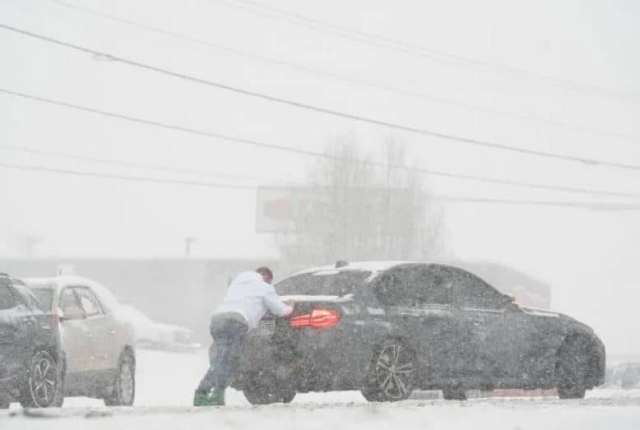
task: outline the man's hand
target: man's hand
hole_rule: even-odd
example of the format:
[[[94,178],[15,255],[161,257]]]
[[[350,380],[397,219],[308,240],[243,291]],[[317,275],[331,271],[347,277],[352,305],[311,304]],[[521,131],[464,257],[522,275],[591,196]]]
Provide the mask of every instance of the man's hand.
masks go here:
[[[282,302],[289,307],[291,307],[291,312],[286,315],[285,318],[288,318],[292,316],[295,308],[295,302],[292,300],[287,300]]]

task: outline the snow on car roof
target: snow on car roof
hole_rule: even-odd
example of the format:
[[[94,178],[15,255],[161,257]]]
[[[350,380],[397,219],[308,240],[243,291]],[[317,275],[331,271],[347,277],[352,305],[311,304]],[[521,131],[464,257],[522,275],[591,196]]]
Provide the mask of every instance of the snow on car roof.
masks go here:
[[[106,287],[92,279],[76,275],[63,275],[59,276],[34,278],[24,278],[23,281],[31,288],[40,288],[61,289],[68,286],[86,286],[91,288],[98,296],[101,300],[102,304],[111,310],[114,309],[120,305],[114,294]]]
[[[63,275],[61,276],[44,277],[24,278],[23,281],[29,286],[42,288],[45,287],[49,287],[49,288],[83,284],[95,284],[95,281],[91,280],[91,279],[75,275]]]
[[[333,265],[320,266],[297,272],[295,275],[298,275],[310,273],[315,273],[322,274],[322,272],[326,272],[328,274],[336,273],[342,271],[366,271],[375,273],[389,269],[389,268],[403,264],[418,263],[414,261],[401,261],[375,261],[355,262],[351,262],[341,267],[337,267]]]

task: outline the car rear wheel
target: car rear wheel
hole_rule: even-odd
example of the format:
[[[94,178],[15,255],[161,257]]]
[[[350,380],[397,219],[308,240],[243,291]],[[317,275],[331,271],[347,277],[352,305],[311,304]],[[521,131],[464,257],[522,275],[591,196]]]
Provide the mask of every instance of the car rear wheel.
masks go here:
[[[8,397],[6,398],[4,397],[0,397],[0,409],[7,409],[10,407],[10,403],[11,403]]]
[[[20,398],[20,404],[26,408],[43,408],[53,406],[55,401],[60,397],[60,372],[57,364],[51,355],[45,351],[38,351],[32,358],[29,369],[25,388],[22,392]]]
[[[566,343],[561,349],[558,355],[558,361],[556,367],[556,375],[558,395],[560,399],[581,399],[585,397],[586,390],[585,381],[587,374],[589,363],[589,356],[586,342],[579,337]]]
[[[263,405],[275,403],[288,403],[292,402],[296,395],[296,392],[292,390],[279,390],[259,389],[253,388],[243,390],[246,399],[253,405]]]
[[[121,358],[120,358],[113,389],[113,393],[109,396],[104,398],[104,402],[106,406],[133,406],[135,395],[135,361],[133,355],[128,350],[122,353]]]
[[[458,400],[462,401],[467,400],[467,398],[466,391],[461,389],[453,388],[442,389],[443,397],[446,400]]]
[[[398,401],[407,399],[411,394],[413,390],[416,367],[416,361],[414,352],[401,341],[394,339],[385,342],[375,350],[369,370],[367,385],[361,391],[366,400],[382,402],[385,401]]]
[[[293,388],[287,387],[281,388],[283,387],[276,388],[271,384],[264,383],[254,380],[249,386],[243,389],[243,393],[246,399],[253,405],[263,405],[275,403],[291,403],[297,394]]]

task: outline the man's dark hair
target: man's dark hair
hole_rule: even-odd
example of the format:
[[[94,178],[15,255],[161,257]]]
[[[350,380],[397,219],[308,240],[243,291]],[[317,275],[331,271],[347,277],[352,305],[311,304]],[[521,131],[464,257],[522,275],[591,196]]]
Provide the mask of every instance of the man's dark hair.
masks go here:
[[[257,267],[256,272],[267,278],[271,280],[273,279],[273,274],[271,270],[267,267],[266,266],[262,266],[258,268]]]

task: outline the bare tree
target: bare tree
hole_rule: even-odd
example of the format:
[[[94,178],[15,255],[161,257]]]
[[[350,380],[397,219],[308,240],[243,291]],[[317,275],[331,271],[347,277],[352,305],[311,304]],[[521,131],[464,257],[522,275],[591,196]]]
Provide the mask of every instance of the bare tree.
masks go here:
[[[339,259],[351,261],[366,260],[427,260],[438,254],[442,246],[443,233],[441,216],[433,206],[428,192],[419,173],[390,167],[382,168],[373,164],[370,157],[362,152],[352,140],[341,139],[327,148],[326,152],[337,157],[322,160],[311,172],[308,179],[309,185],[297,196],[293,216],[294,231],[278,233],[276,239],[284,264],[292,269],[312,264],[330,263]],[[388,138],[381,146],[383,157],[389,165],[405,165],[408,159],[404,146]]]

